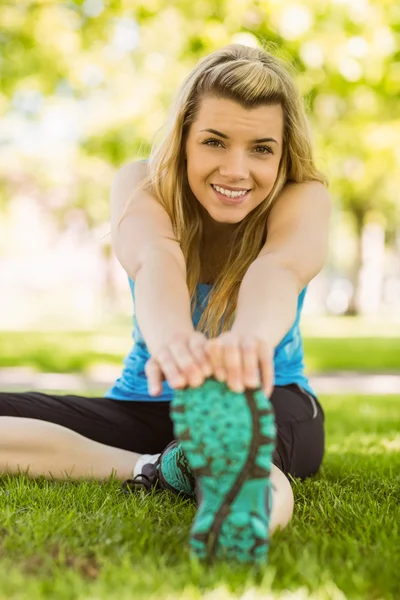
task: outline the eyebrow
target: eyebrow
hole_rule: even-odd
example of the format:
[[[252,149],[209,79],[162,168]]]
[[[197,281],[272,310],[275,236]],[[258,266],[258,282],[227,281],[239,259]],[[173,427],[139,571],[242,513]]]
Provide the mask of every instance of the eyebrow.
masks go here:
[[[200,130],[200,132],[207,132],[212,133],[221,137],[224,139],[229,139],[229,136],[214,129],[207,129],[203,130]],[[278,144],[277,140],[271,137],[266,137],[268,138],[263,138],[252,140],[252,143],[273,142],[277,143]]]

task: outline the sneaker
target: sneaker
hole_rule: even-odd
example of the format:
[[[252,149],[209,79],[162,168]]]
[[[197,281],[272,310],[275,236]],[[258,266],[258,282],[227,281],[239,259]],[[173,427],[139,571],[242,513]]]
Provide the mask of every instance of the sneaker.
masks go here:
[[[196,480],[196,493],[198,509],[191,531],[190,543],[192,556],[209,561],[213,558],[233,559],[242,562],[266,563],[269,544],[269,525],[272,506],[272,496],[270,474],[276,435],[274,412],[269,400],[260,389],[256,390],[248,389],[241,393],[232,392],[225,384],[209,377],[202,387],[177,390],[171,403],[171,417],[173,421],[175,436],[181,441],[182,447]]]
[[[195,493],[195,481],[190,467],[182,449],[182,445],[178,441],[172,440],[160,455],[155,464],[145,464],[142,469],[142,472],[134,477],[123,482],[121,486],[125,494],[131,491],[135,491],[139,488],[149,491],[154,488],[165,489],[178,493],[182,493],[188,496],[194,497]]]

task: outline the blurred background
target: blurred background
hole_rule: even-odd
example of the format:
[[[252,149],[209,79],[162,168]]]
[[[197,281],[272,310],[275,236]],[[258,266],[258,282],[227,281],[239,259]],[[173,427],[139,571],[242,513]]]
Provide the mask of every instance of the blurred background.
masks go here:
[[[310,370],[322,368],[324,352],[311,340],[371,338],[372,344],[326,346],[327,369],[400,369],[400,266],[400,3],[396,0],[181,0],[112,0],[3,2],[0,6],[0,357],[2,368],[20,366],[43,371],[101,373],[105,380],[120,370],[122,357],[130,348],[132,305],[126,274],[111,251],[109,193],[115,171],[125,162],[147,157],[154,136],[166,120],[169,104],[179,84],[202,56],[229,43],[237,42],[252,46],[264,44],[290,62],[307,106],[319,168],[328,175],[334,207],[329,258],[323,271],[311,282],[304,310],[305,343],[311,357]]]

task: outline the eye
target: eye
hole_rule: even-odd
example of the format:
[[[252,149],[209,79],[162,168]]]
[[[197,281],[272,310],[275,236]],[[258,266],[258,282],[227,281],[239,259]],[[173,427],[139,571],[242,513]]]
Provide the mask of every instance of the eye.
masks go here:
[[[221,142],[219,140],[215,139],[208,139],[203,142],[204,145],[214,146],[214,144],[221,144]]]
[[[273,154],[273,152],[272,148],[268,146],[261,145],[255,147],[256,153],[261,154]],[[217,147],[222,146],[222,145],[221,141],[213,138],[204,141],[202,144],[205,145],[212,147]]]
[[[261,152],[257,152],[257,153],[262,154],[273,154],[272,148],[268,146],[257,146],[256,149],[257,150],[261,149]]]

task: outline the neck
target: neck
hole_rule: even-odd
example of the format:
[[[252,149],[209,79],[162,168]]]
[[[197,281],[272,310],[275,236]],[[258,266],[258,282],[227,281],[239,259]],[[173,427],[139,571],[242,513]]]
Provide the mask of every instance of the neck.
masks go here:
[[[222,241],[223,240],[230,239],[236,227],[236,224],[224,223],[220,223],[214,220],[204,208],[200,203],[200,211],[203,223],[203,238],[205,241],[209,241],[218,239]]]

